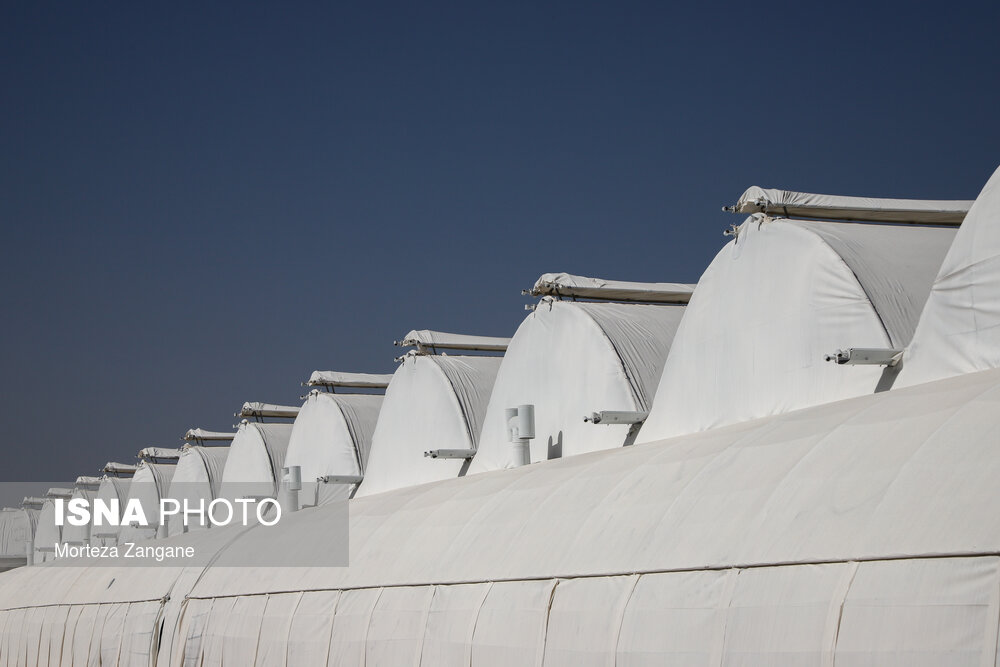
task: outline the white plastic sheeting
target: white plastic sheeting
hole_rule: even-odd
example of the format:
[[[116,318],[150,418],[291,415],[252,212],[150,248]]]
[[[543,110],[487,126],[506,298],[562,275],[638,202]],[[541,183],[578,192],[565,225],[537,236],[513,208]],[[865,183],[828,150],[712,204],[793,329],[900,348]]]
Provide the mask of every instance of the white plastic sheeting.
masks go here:
[[[185,445],[177,464],[166,496],[183,504],[186,500],[188,507],[199,507],[202,500],[205,506],[220,495],[223,472],[230,449],[228,446],[207,447],[190,445]],[[185,532],[184,521],[178,513],[168,517],[167,532],[170,536]],[[193,514],[189,519],[187,529],[196,530],[202,527]]]
[[[91,525],[87,523],[78,526],[68,522],[62,527],[61,540],[64,544],[81,546],[89,544],[91,537]],[[78,499],[85,501],[89,507],[93,501],[98,495],[98,490],[101,486],[99,481],[95,490],[92,484],[87,483],[76,487],[70,500]]]
[[[383,401],[383,395],[367,394],[337,394],[312,391],[306,399],[294,423],[285,460],[285,466],[301,466],[301,479],[305,484],[300,499],[303,504],[309,505],[349,497],[352,486],[343,484],[328,484],[312,485],[320,477],[329,475],[344,476],[362,476],[367,465],[373,435]]]
[[[139,466],[129,485],[129,490],[126,504],[133,499],[137,499],[150,526],[131,525],[121,526],[118,535],[118,544],[132,543],[156,537],[158,527],[156,520],[160,512],[159,506],[161,498],[165,497],[176,467],[176,463],[152,463],[144,460]]]
[[[135,472],[138,466],[134,464],[126,464],[118,462],[109,462],[100,470],[107,474],[123,477],[131,477]]]
[[[27,550],[33,541],[34,524],[37,520],[37,510],[18,508],[3,508],[0,512],[0,571],[25,564],[27,559]]]
[[[231,500],[250,495],[275,497],[277,493],[277,489],[293,425],[273,423],[251,423],[245,422],[240,424],[225,463],[219,497]]]
[[[680,438],[455,479],[358,499],[353,504],[350,568],[110,568],[22,568],[0,576],[0,652],[30,664],[60,640],[78,660],[133,651],[138,664],[148,664],[151,651],[142,641],[163,617],[161,664],[243,664],[254,637],[261,664],[282,664],[294,650],[298,664],[540,664],[544,667],[614,664],[995,665],[1000,614],[1000,525],[992,502],[999,465],[1000,369],[852,399]],[[216,549],[252,552],[294,543],[323,523],[326,507],[300,512],[310,519],[246,531],[234,542],[229,528],[178,537]]]
[[[218,441],[233,440],[236,434],[233,432],[226,432],[214,431],[198,428],[194,428],[187,431],[183,439],[187,441]]]
[[[83,489],[97,491],[101,482],[101,477],[91,476],[77,476],[74,486],[75,489]]]
[[[54,500],[59,499],[69,499],[73,492],[72,488],[57,487],[48,489],[42,505],[39,510],[34,535],[34,563],[38,564],[55,558],[54,551],[57,545],[61,543],[62,537],[62,527],[57,525],[55,519],[55,507]]]
[[[898,370],[872,366],[841,366],[824,361],[825,354],[848,347],[900,348],[909,342],[937,270],[956,231],[942,228],[776,220],[755,216],[742,223],[737,236],[724,247],[704,273],[682,321],[663,370],[652,410],[639,435],[639,441],[651,441],[870,393],[890,386]]]
[[[174,460],[179,459],[182,450],[175,448],[147,447],[139,451],[138,456],[141,460]]]
[[[1000,366],[1000,168],[987,182],[957,234],[936,278],[911,346],[906,355],[900,375],[900,385],[904,386]]]
[[[245,402],[242,407],[239,413],[233,416],[245,418],[294,418],[298,414],[299,408],[296,406],[289,406],[258,402]]]
[[[321,371],[317,370],[312,373],[309,379],[305,384],[309,386],[366,388],[383,388],[387,387],[392,378],[392,374],[376,374],[329,371]]]
[[[55,516],[55,506],[53,498],[47,498],[39,511],[34,537],[34,549],[33,562],[38,564],[55,558],[54,550],[61,541],[62,528],[56,525]]]
[[[419,348],[491,351],[504,351],[509,342],[510,338],[494,337],[450,333],[427,330],[411,330],[401,341],[397,341],[395,345],[404,346],[414,346]]]
[[[672,283],[649,283],[608,280],[574,275],[565,273],[546,273],[539,278],[528,293],[533,296],[553,296],[576,297],[616,301],[630,301],[676,303],[687,303],[696,285]]]
[[[926,200],[894,199],[814,194],[775,189],[766,189],[754,186],[745,191],[731,211],[739,213],[763,213],[782,216],[878,222],[934,224],[960,224],[970,209],[973,201],[955,200]]]
[[[131,477],[125,478],[106,476],[103,480],[95,497],[109,505],[113,501],[117,501],[120,508],[124,508],[127,501]],[[116,544],[120,527],[112,525],[90,526],[90,544],[100,546]]]
[[[372,438],[372,446],[364,478],[356,493],[361,496],[458,476],[467,464],[463,459],[434,459],[425,457],[423,452],[438,449],[475,450],[477,445],[487,404],[501,361],[499,356],[454,356],[408,355],[403,358],[388,388]]]
[[[558,301],[546,298],[526,317],[515,334],[501,364],[485,416],[478,449],[468,472],[492,470],[512,466],[512,446],[506,437],[505,409],[524,404],[535,404],[535,438],[530,445],[532,462],[624,445],[630,425],[596,425],[582,421],[585,416],[600,410],[647,411],[651,408],[662,368],[686,307],[681,306]]]

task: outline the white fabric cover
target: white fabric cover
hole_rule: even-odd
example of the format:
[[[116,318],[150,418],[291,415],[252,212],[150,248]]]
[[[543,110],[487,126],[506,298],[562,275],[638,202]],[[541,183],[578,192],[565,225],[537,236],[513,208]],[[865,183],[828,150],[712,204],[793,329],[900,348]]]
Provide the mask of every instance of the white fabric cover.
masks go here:
[[[87,524],[80,526],[76,526],[68,522],[62,527],[62,542],[73,545],[85,545],[90,543],[91,524]],[[80,499],[86,501],[89,507],[98,495],[98,490],[92,490],[88,484],[86,487],[75,488],[71,499]]]
[[[372,444],[364,478],[355,494],[362,496],[458,476],[466,464],[460,459],[434,459],[425,457],[423,452],[434,449],[476,449],[486,407],[502,357],[490,356],[457,356],[413,355],[404,357],[388,386],[372,439]]]
[[[512,446],[506,437],[505,409],[524,404],[535,404],[536,437],[531,443],[531,461],[536,461],[621,446],[626,440],[630,425],[596,425],[582,421],[585,416],[599,410],[649,411],[663,366],[684,312],[684,306],[575,302],[543,299],[518,328],[500,367],[484,420],[476,456],[468,470],[473,473],[512,466]]]
[[[312,373],[305,385],[312,386],[370,388],[385,388],[391,380],[393,374],[375,374],[331,371],[321,371],[317,370]]]
[[[231,500],[250,495],[275,497],[292,429],[292,424],[264,423],[251,423],[245,422],[240,424],[225,463],[219,497]]]
[[[923,667],[938,665],[974,666],[996,664],[998,599],[1000,580],[997,558],[951,558],[887,562],[861,563],[844,602],[837,642],[837,664],[849,667],[877,664],[901,664]]]
[[[181,449],[175,448],[147,447],[139,451],[138,456],[142,460],[159,459],[168,460],[175,459],[179,459],[181,453]]]
[[[54,498],[47,498],[39,512],[34,538],[34,554],[33,559],[36,564],[56,559],[52,550],[56,545],[61,543],[61,527],[56,525],[55,518],[55,509]]]
[[[299,408],[296,406],[289,406],[258,402],[244,402],[240,412],[234,416],[248,418],[258,417],[265,418],[293,418],[298,414]]]
[[[300,466],[302,482],[309,484],[326,475],[362,475],[366,469],[373,435],[383,401],[383,395],[365,394],[336,394],[313,391],[306,399],[293,426],[285,462],[286,466]],[[350,497],[350,485],[324,484],[319,486],[321,498],[302,498],[304,504],[314,504],[318,500],[326,501]],[[301,495],[316,493],[316,487],[305,486]]]
[[[33,538],[32,526],[28,514],[29,510],[18,508],[4,508],[0,513],[0,567],[8,567],[5,563],[8,559],[13,559],[18,564],[23,564],[27,556],[27,547],[26,542],[31,542]]]
[[[220,495],[223,472],[230,450],[229,446],[219,446],[209,447],[185,445],[177,464],[166,497],[177,500],[182,503],[186,500],[189,507],[199,507],[199,501],[204,501],[205,506]],[[179,514],[169,516],[167,522],[168,536],[176,535],[184,532],[184,522]],[[197,530],[202,527],[193,515],[188,520],[188,530]]]
[[[415,346],[439,349],[473,350],[492,351],[505,351],[510,338],[492,337],[450,333],[427,330],[412,330],[400,341],[396,341],[398,346]]]
[[[326,655],[317,641],[304,663],[361,664],[365,656],[390,657],[395,664],[419,664],[418,646],[441,646],[473,632],[464,648],[475,664],[575,665],[607,660],[616,619],[621,621],[613,651],[618,664],[902,664],[995,664],[1000,590],[1000,525],[992,501],[1000,468],[999,369],[856,398],[670,440],[600,452],[399,490],[353,500],[350,567],[177,569],[23,567],[0,575],[0,652],[30,665],[48,632],[51,647],[62,617],[45,607],[83,604],[74,626],[74,651],[100,637],[100,654],[121,652],[127,628],[142,628],[132,609],[151,619],[142,602],[188,605],[180,626],[164,624],[164,644],[203,649],[170,658],[175,665],[236,661],[244,649],[227,638],[255,626],[269,656],[283,653],[303,590],[339,592]],[[307,509],[313,520],[250,529],[235,543],[228,528],[179,537],[213,549],[251,551],[277,542],[293,545],[322,527],[328,508]],[[432,611],[463,616],[454,626],[431,625]],[[400,623],[400,643],[390,647],[384,640],[392,623]],[[438,595],[448,585],[470,585],[461,595]],[[264,608],[246,597],[268,598]],[[620,614],[606,613],[624,603]]]
[[[472,663],[478,667],[503,667],[511,665],[540,665],[545,645],[548,612],[557,582],[549,580],[496,582],[490,589],[478,613],[478,618],[472,641]]]
[[[558,582],[550,606],[544,645],[544,665],[574,665],[578,667],[602,667],[615,664],[618,641],[624,612],[638,580],[638,576],[627,576],[572,579]]]
[[[608,280],[574,275],[566,273],[545,273],[538,279],[529,293],[533,296],[563,296],[618,301],[632,301],[674,303],[687,303],[694,290],[695,285],[672,283],[649,283]]]
[[[96,498],[101,500],[110,506],[111,500],[117,500],[120,508],[124,508],[128,495],[131,478],[124,478],[107,476],[102,479]],[[118,526],[105,525],[99,527],[91,526],[89,539],[91,545],[100,546],[117,544],[117,538],[120,531]]]
[[[232,432],[226,432],[212,431],[199,428],[194,428],[187,431],[183,440],[190,441],[227,440],[233,440],[236,434]]]
[[[384,589],[379,597],[370,617],[365,640],[365,665],[393,665],[416,664],[413,657],[421,654],[428,612],[434,591],[434,587],[401,587]]]
[[[80,476],[76,478],[74,488],[78,489],[82,488],[95,491],[99,488],[101,481],[101,477],[91,476]]]
[[[870,393],[889,386],[897,371],[875,366],[842,366],[824,361],[825,354],[847,347],[893,348],[907,345],[939,265],[954,234],[954,229],[780,220],[752,217],[741,225],[738,235],[721,250],[702,277],[682,321],[662,373],[652,410],[638,437],[642,443]]]
[[[133,525],[121,526],[118,535],[118,544],[133,543],[155,537],[157,528],[156,522],[159,515],[159,509],[160,499],[166,496],[172,478],[176,468],[176,464],[156,463],[142,461],[139,466],[129,485],[129,490],[126,504],[133,498],[138,499],[139,503],[146,518],[150,525],[146,526],[137,526]]]
[[[473,582],[512,578],[565,577],[783,563],[802,563],[957,553],[988,554],[1000,551],[1000,526],[989,503],[1000,458],[997,409],[1000,404],[1000,369],[871,395],[655,443],[603,451],[353,499],[350,568],[268,570],[267,585],[278,590],[297,590],[308,579],[311,589]],[[202,595],[250,593],[262,585],[252,569],[238,568],[202,578],[197,588]],[[240,549],[263,548],[275,535],[260,531],[261,546],[251,530]],[[297,542],[290,523],[282,543]],[[308,510],[322,523],[325,507]]]
[[[899,381],[900,387],[1000,366],[1000,168],[987,182],[957,234],[936,278],[911,346],[905,355]]]
[[[470,664],[472,641],[479,618],[479,612],[492,586],[491,582],[465,585],[436,586],[428,611],[421,653],[421,667],[464,667]]]
[[[108,474],[114,474],[122,476],[130,476],[134,474],[138,466],[134,464],[126,464],[118,462],[107,462],[101,471]]]
[[[961,200],[926,200],[894,199],[814,194],[775,189],[768,189],[752,186],[744,192],[733,209],[735,213],[764,213],[783,216],[878,222],[938,224],[961,224],[973,202]]]

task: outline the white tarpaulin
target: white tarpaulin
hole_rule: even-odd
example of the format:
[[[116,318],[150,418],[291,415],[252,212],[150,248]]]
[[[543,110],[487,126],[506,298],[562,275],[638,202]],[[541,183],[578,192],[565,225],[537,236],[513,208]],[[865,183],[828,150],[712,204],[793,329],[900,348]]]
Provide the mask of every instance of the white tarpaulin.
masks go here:
[[[231,500],[250,495],[275,497],[293,424],[265,423],[267,424],[243,422],[240,426],[229,450],[223,473],[219,497]]]
[[[151,460],[177,460],[180,456],[182,450],[175,448],[148,447],[138,451],[138,458],[148,461]]]
[[[239,412],[233,416],[244,418],[294,418],[298,414],[299,408],[296,406],[288,406],[259,402],[245,402]]]
[[[96,497],[109,506],[113,501],[117,501],[120,508],[124,508],[127,501],[131,477],[134,473],[127,478],[123,478],[112,476],[107,476],[103,478]],[[120,527],[112,525],[103,525],[101,526],[91,526],[90,531],[90,544],[98,546],[117,544],[117,539]]]
[[[183,504],[186,500],[189,507],[200,507],[200,501],[206,505],[218,497],[221,489],[223,471],[230,450],[229,446],[204,447],[193,445],[185,445],[168,489],[166,496]],[[184,522],[180,514],[168,516],[167,527],[168,536],[185,532]],[[197,530],[202,525],[193,514],[188,519],[188,530]]]
[[[528,293],[533,296],[577,297],[589,299],[673,303],[687,303],[694,289],[695,285],[672,283],[649,283],[608,280],[574,275],[565,273],[546,273],[539,278]]]
[[[512,446],[506,436],[505,409],[524,404],[535,405],[535,438],[531,443],[531,460],[536,461],[624,445],[631,425],[597,425],[584,422],[584,417],[596,411],[649,411],[663,365],[684,312],[684,306],[577,302],[543,299],[520,325],[501,364],[483,422],[478,450],[468,472],[478,472],[508,467],[512,462]]]
[[[152,463],[144,460],[139,466],[129,485],[127,504],[132,499],[137,499],[148,522],[148,526],[131,525],[121,526],[118,535],[118,544],[133,543],[141,540],[155,538],[158,526],[157,519],[160,513],[160,499],[165,497],[176,467],[176,462],[168,463]]]
[[[313,391],[306,399],[293,426],[285,462],[285,466],[300,466],[301,478],[304,484],[301,502],[308,505],[349,497],[351,484],[327,484],[315,485],[317,478],[328,475],[345,476],[358,476],[363,474],[367,464],[373,435],[383,401],[383,396],[374,394],[336,394]]]
[[[504,351],[509,343],[510,338],[492,337],[450,333],[427,330],[412,330],[400,341],[395,342],[399,346],[414,346],[418,348],[492,351]]]
[[[502,358],[497,356],[435,356],[409,355],[401,362],[388,388],[372,438],[372,446],[363,481],[356,492],[360,496],[457,476],[467,464],[463,459],[434,459],[423,456],[425,451],[441,449],[475,450],[490,393]]]
[[[983,189],[958,232],[936,278],[911,346],[905,357],[899,385],[904,386],[1000,366],[1000,169],[997,169]]]
[[[314,371],[305,385],[311,386],[366,388],[385,388],[391,380],[392,374],[378,374],[326,371]]]
[[[775,189],[766,189],[754,186],[745,191],[735,206],[730,209],[737,213],[763,213],[780,216],[878,222],[933,224],[961,224],[973,202],[961,200],[926,200],[894,199],[814,194]]]
[[[641,665],[678,664],[995,664],[1000,613],[1000,524],[991,500],[1000,466],[999,369],[843,401],[646,445],[620,448],[373,495],[353,500],[350,567],[284,568],[212,567],[191,577],[176,568],[20,568],[0,578],[0,652],[37,651],[42,633],[66,634],[68,625],[42,623],[47,605],[84,605],[75,627],[79,637],[83,617],[100,619],[82,624],[82,636],[101,637],[101,647],[124,646],[125,627],[140,632],[144,623],[130,618],[133,607],[152,624],[156,617],[132,602],[187,605],[184,615],[165,614],[162,645],[179,647],[170,664],[236,661],[243,654],[247,628],[259,628],[258,643],[268,656],[288,653],[302,590],[312,591],[314,605],[335,609],[327,641],[297,642],[301,663],[359,664],[366,656],[393,664],[421,664],[423,647],[476,664],[539,664],[555,667],[597,664]],[[321,531],[328,507],[302,510],[303,520],[245,531],[235,542],[228,528],[170,539],[196,539],[207,548],[253,553],[313,539],[305,531],[334,542],[340,536]]]
[[[183,439],[187,441],[216,441],[233,440],[236,434],[232,432],[227,432],[211,431],[199,428],[194,428],[187,431]]]
[[[54,549],[61,541],[61,527],[56,525],[54,498],[47,498],[40,509],[34,537],[34,552],[33,559],[36,564],[55,559]]]
[[[134,464],[127,464],[116,462],[109,462],[100,470],[104,473],[123,477],[128,477],[133,476],[138,466]]]
[[[869,366],[838,365],[825,361],[825,355],[845,348],[901,348],[909,342],[933,279],[956,231],[940,228],[781,220],[751,217],[741,225],[737,236],[722,249],[704,273],[688,306],[665,364],[651,412],[637,439],[644,442],[730,424],[868,393],[890,386],[897,369]]]
[[[80,476],[76,478],[74,486],[75,489],[85,489],[95,491],[99,488],[101,481],[101,477],[91,476]]]
[[[82,546],[90,543],[91,533],[91,525],[88,523],[78,526],[67,521],[62,530],[62,542],[68,545],[75,545]],[[93,488],[91,484],[85,484],[77,487],[74,491],[70,501],[75,499],[84,501],[89,508],[93,501],[98,495],[98,490]],[[96,487],[100,488],[99,481]]]
[[[33,540],[33,527],[28,513],[36,511],[19,508],[5,508],[0,511],[0,571],[25,564],[27,557],[27,551]]]

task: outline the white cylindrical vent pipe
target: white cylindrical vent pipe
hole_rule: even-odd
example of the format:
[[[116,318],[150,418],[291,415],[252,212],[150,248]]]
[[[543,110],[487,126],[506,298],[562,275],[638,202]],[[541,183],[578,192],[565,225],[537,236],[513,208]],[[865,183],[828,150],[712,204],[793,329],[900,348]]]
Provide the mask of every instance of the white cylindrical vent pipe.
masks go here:
[[[282,467],[282,477],[279,492],[279,502],[284,512],[294,512],[300,510],[299,493],[302,488],[301,475],[301,467],[297,465]]]
[[[517,417],[518,437],[523,440],[527,440],[534,439],[535,435],[535,431],[534,404],[524,404],[517,407]]]
[[[530,462],[530,441],[525,439],[526,440],[518,440],[513,443],[513,453],[512,462],[514,467],[518,467],[528,465]]]
[[[514,408],[505,408],[506,425],[508,438],[513,446],[512,465],[516,467],[530,464],[530,440],[534,438],[535,433],[534,404],[524,404]]]

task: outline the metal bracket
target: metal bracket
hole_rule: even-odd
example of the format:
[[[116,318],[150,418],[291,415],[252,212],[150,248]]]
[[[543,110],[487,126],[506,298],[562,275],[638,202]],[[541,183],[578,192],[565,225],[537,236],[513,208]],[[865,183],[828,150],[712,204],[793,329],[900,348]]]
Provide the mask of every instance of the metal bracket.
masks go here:
[[[903,353],[902,349],[882,348],[849,348],[845,350],[839,349],[832,353],[825,355],[824,359],[829,362],[833,362],[839,365],[873,365],[894,367],[900,362]]]
[[[470,459],[474,457],[476,450],[468,449],[437,449],[437,450],[424,451],[424,456],[434,459]]]

